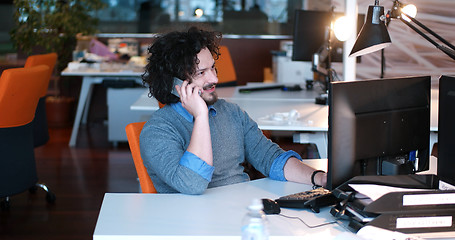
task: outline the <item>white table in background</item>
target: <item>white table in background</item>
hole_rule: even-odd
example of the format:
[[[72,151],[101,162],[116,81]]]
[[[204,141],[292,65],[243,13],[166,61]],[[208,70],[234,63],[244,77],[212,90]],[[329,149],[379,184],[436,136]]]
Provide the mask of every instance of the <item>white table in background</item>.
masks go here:
[[[60,74],[63,76],[77,76],[82,77],[82,83],[75,117],[72,131],[69,143],[69,146],[72,147],[76,146],[76,144],[79,127],[81,123],[85,124],[86,123],[91,96],[94,84],[98,84],[102,83],[104,79],[117,80],[134,79],[138,82],[141,82],[141,76],[143,72],[137,71],[122,71],[121,69],[104,71],[88,68],[82,69],[69,71],[71,70],[66,69]],[[152,100],[148,104],[153,105]]]
[[[263,130],[302,132],[298,133],[299,143],[312,143],[316,144],[321,158],[327,158],[327,142],[328,120],[328,106],[315,104],[315,98],[319,96],[318,92],[313,90],[291,91],[283,91],[279,89],[258,91],[247,93],[240,93],[238,90],[242,88],[256,86],[263,86],[263,83],[251,83],[246,86],[230,87],[217,88],[218,97],[237,104],[247,112],[250,117],[258,123],[258,127]],[[144,91],[140,98],[131,106],[131,110],[150,111],[157,110],[148,96],[148,91]],[[278,113],[288,113],[292,110],[296,110],[300,113],[297,121],[278,120],[272,117]]]

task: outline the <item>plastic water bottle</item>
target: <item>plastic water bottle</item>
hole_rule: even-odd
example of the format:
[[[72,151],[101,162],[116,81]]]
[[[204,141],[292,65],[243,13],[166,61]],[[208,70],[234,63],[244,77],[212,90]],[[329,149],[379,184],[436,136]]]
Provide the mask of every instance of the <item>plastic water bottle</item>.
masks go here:
[[[269,235],[268,231],[267,220],[266,216],[263,211],[263,205],[261,199],[253,199],[252,203],[248,207],[248,212],[245,216],[242,222],[242,240],[268,240]]]

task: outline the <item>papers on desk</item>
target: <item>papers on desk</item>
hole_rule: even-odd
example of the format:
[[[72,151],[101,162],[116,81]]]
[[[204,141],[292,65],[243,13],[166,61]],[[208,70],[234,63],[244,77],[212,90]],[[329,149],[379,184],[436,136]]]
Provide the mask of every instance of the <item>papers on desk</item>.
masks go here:
[[[364,195],[368,197],[372,200],[374,201],[378,199],[384,195],[388,193],[395,192],[402,192],[423,191],[430,191],[435,189],[416,189],[406,188],[392,187],[383,185],[369,184],[349,184],[349,186],[355,190],[355,191]],[[449,184],[445,183],[441,181],[440,185],[440,189],[443,190],[455,190],[455,187]]]
[[[297,110],[293,109],[288,112],[278,112],[258,118],[258,122],[273,124],[288,124],[290,125],[295,124],[300,121],[299,120],[300,114]]]
[[[391,192],[401,192],[418,191],[433,190],[431,189],[415,189],[403,188],[386,186],[382,185],[368,184],[349,184],[349,186],[355,190],[355,191],[364,195],[368,197],[372,200],[374,201],[378,199],[384,195]]]

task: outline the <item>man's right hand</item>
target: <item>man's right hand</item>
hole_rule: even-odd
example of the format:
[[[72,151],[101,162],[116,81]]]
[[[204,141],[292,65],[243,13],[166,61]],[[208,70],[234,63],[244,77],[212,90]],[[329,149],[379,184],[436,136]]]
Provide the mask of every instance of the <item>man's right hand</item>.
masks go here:
[[[185,79],[181,87],[177,85],[175,87],[179,94],[182,105],[194,118],[199,118],[197,117],[203,116],[208,117],[208,108],[205,102],[200,95],[203,90],[199,87],[193,84],[189,84],[189,82]]]

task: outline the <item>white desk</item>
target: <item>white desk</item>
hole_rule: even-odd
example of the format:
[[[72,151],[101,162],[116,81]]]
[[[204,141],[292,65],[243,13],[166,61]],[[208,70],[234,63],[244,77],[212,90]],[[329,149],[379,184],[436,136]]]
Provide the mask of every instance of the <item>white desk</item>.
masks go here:
[[[239,93],[238,89],[253,86],[264,85],[259,83],[250,83],[249,85],[240,87],[223,87],[217,89],[218,97],[237,104],[248,113],[250,117],[258,123],[259,128],[263,130],[290,131],[308,132],[299,134],[300,138],[306,138],[304,142],[316,143],[321,158],[327,158],[327,142],[328,120],[328,106],[315,104],[315,98],[320,95],[315,91],[309,91],[305,90],[299,91],[292,91],[270,90],[245,93]],[[152,112],[156,109],[148,95],[148,91],[144,91],[144,93],[131,107],[132,110],[148,111]],[[274,120],[270,117],[277,113],[286,113],[293,109],[297,110],[300,116],[297,121],[285,121]]]
[[[94,233],[93,240],[130,239],[176,239],[180,240],[191,239],[201,240],[206,239],[214,240],[219,239],[240,239],[241,231],[241,222],[247,207],[253,198],[266,198],[275,199],[280,196],[310,189],[309,185],[300,184],[289,182],[281,182],[267,179],[258,180],[209,189],[202,195],[166,194],[123,194],[107,193],[104,198]],[[311,229],[307,227],[298,220],[275,215],[268,215],[271,239],[331,239],[343,232],[349,232],[349,230],[337,224],[333,224]],[[320,214],[314,214],[311,210],[305,209],[294,210],[290,209],[282,209],[282,214],[289,216],[295,216],[299,217],[311,226],[317,225],[336,220],[329,214],[329,208],[323,208]]]
[[[82,77],[82,83],[78,102],[76,115],[74,120],[73,127],[69,143],[69,146],[72,147],[76,146],[77,135],[81,122],[85,124],[86,123],[91,96],[94,84],[98,84],[103,82],[106,78],[119,80],[122,79],[134,79],[139,82],[141,82],[141,74],[144,72],[136,71],[121,71],[121,68],[117,71],[111,70],[107,71],[103,71],[87,68],[86,69],[69,71],[70,70],[66,69],[60,74],[63,76],[78,76]],[[151,100],[148,105],[153,104]]]

